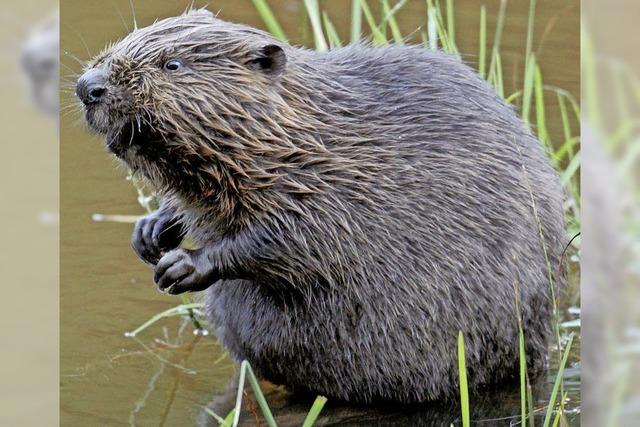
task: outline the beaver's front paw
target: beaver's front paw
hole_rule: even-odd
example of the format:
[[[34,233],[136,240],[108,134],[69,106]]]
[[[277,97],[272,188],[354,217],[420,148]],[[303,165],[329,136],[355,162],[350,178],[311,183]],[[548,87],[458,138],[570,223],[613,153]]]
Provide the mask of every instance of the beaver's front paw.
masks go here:
[[[163,210],[159,210],[155,212],[139,219],[136,223],[132,236],[131,244],[137,255],[144,261],[152,265],[157,264],[163,252],[177,248],[183,240],[184,236],[183,228],[177,221],[171,213]]]
[[[207,288],[220,278],[219,273],[217,268],[211,264],[206,255],[202,250],[194,250],[176,249],[164,255],[157,264],[154,274],[154,281],[162,292],[166,290],[169,294],[178,294],[186,292],[201,291]]]

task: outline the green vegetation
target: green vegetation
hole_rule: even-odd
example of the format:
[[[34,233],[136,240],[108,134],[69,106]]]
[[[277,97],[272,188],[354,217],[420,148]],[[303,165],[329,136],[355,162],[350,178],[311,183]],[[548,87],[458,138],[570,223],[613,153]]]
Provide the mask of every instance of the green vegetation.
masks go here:
[[[239,422],[243,397],[244,393],[245,380],[249,380],[248,381],[264,417],[266,422],[269,427],[277,427],[276,422],[268,405],[260,387],[257,379],[250,365],[247,361],[243,361],[240,366],[239,385],[236,397],[236,403],[235,407],[224,419],[209,409],[205,411],[220,423],[220,427],[236,426]],[[315,400],[301,427],[309,427],[313,426],[316,420],[327,400],[324,396],[318,396]]]
[[[462,418],[462,423],[463,427],[470,427],[470,417],[469,396],[466,367],[465,354],[464,339],[463,332],[460,330],[458,337],[458,363],[459,377],[460,399]]]
[[[611,426],[634,424],[636,417],[630,416],[636,408],[638,389],[636,362],[639,352],[637,336],[631,337],[629,331],[637,329],[640,319],[636,308],[639,298],[638,290],[640,247],[640,123],[637,116],[640,109],[640,80],[636,69],[618,54],[612,55],[603,52],[611,46],[600,37],[592,38],[589,15],[585,15],[582,25],[581,48],[585,139],[589,140],[591,172],[589,176],[591,185],[604,178],[608,185],[600,191],[591,190],[591,196],[603,196],[603,190],[615,196],[615,202],[620,204],[612,213],[601,219],[603,224],[615,222],[614,235],[607,233],[606,238],[595,238],[590,245],[600,251],[589,261],[597,265],[600,257],[606,258],[610,254],[611,248],[615,248],[617,263],[610,267],[599,266],[589,277],[591,295],[606,302],[598,311],[598,316],[589,317],[591,328],[597,328],[603,335],[598,341],[589,343],[590,352],[597,352],[598,366],[590,374],[598,384],[587,391],[596,396],[590,413],[598,414],[602,425]],[[593,226],[591,236],[603,231],[606,225]],[[592,204],[590,212],[601,212],[601,208]],[[594,276],[598,277],[607,288],[600,286]],[[567,327],[581,326],[567,322]],[[598,171],[604,165],[606,172]]]

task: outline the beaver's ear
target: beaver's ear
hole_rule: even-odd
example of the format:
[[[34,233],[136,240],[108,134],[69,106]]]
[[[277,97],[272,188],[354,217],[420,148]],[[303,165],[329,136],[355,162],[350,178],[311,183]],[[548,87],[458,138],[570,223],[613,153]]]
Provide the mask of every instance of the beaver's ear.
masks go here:
[[[280,46],[273,44],[269,44],[258,49],[252,54],[252,58],[246,63],[249,68],[271,75],[276,76],[282,73],[285,69],[287,60],[285,52]]]

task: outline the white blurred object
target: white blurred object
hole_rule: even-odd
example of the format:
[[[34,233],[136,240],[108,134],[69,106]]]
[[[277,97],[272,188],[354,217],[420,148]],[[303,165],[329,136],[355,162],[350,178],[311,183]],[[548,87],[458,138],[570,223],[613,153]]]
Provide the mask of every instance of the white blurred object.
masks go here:
[[[27,40],[22,47],[20,61],[28,81],[32,98],[39,110],[54,117],[58,117],[59,107],[59,15],[57,10],[45,20],[33,28]]]
[[[38,221],[40,224],[47,225],[55,225],[59,223],[59,213],[57,212],[47,211],[43,211],[38,214]]]

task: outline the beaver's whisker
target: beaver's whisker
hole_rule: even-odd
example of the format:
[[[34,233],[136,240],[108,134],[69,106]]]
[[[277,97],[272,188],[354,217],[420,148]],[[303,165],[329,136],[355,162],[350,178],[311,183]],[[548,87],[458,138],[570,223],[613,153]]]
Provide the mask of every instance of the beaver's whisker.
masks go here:
[[[67,25],[64,26],[69,29],[75,33],[78,37],[83,45],[87,53],[89,58],[93,57],[94,56],[91,52],[84,38],[81,33],[79,33],[76,29],[71,26],[67,24]]]
[[[65,118],[71,116],[76,116],[78,120],[78,122],[82,122],[82,116],[83,118],[82,110],[79,108],[73,108],[77,106],[70,105],[61,108],[60,111],[61,112],[60,116],[61,118]]]
[[[79,109],[76,107],[78,106],[73,103],[70,103],[66,104],[61,104],[60,109],[62,110],[60,111],[66,110],[70,110],[74,108]]]
[[[76,89],[75,85],[68,83],[63,83],[65,84],[61,84],[60,87],[61,92],[67,93],[72,95],[75,94]]]
[[[63,62],[60,62],[61,66],[71,73],[70,75],[75,77],[79,77],[80,74],[77,72],[72,68]]]
[[[74,72],[70,74],[65,74],[61,75],[61,79],[64,81],[71,82],[75,82],[75,80],[81,75]]]
[[[60,109],[60,111],[67,113],[75,113],[82,114],[82,110],[73,105],[65,105],[67,106],[62,106]]]
[[[76,88],[76,79],[61,79],[59,84],[61,88],[74,89]]]
[[[60,79],[60,85],[63,86],[69,87],[77,85],[76,84],[76,77],[74,76],[62,76]]]
[[[68,51],[64,51],[64,55],[69,57],[73,59],[79,64],[84,67],[85,63],[85,62],[80,59],[76,56]]]
[[[129,143],[129,147],[131,147],[132,146],[134,137],[135,131],[134,123],[132,121],[131,123],[131,135]]]
[[[135,114],[135,119],[137,124],[138,130],[138,132],[141,132],[141,121],[140,117],[138,113]]]
[[[148,122],[145,118],[145,120],[150,128],[153,130],[155,130],[155,128],[153,124],[153,119],[151,114],[147,107],[143,107],[143,111],[148,115]]]
[[[94,56],[91,52],[86,41],[82,35],[82,34],[74,30],[78,36],[85,49],[87,53],[89,58],[90,58]]]
[[[194,0],[191,0],[187,5],[183,12],[181,13],[185,14],[189,12],[191,10],[193,10],[194,4]]]
[[[65,119],[72,116],[75,111],[71,110],[66,110],[68,111],[61,111],[60,118],[64,118]]]
[[[70,86],[66,86],[68,87],[61,87],[59,91],[65,94],[74,95],[75,93],[75,88]],[[75,98],[74,101],[77,101]]]
[[[129,33],[131,32],[129,27],[126,22],[121,12],[116,3],[112,0],[112,5],[116,11],[121,20],[121,21],[124,26],[127,33]]]
[[[138,29],[137,22],[133,0],[129,0],[130,5],[132,14],[133,15],[134,31]]]

